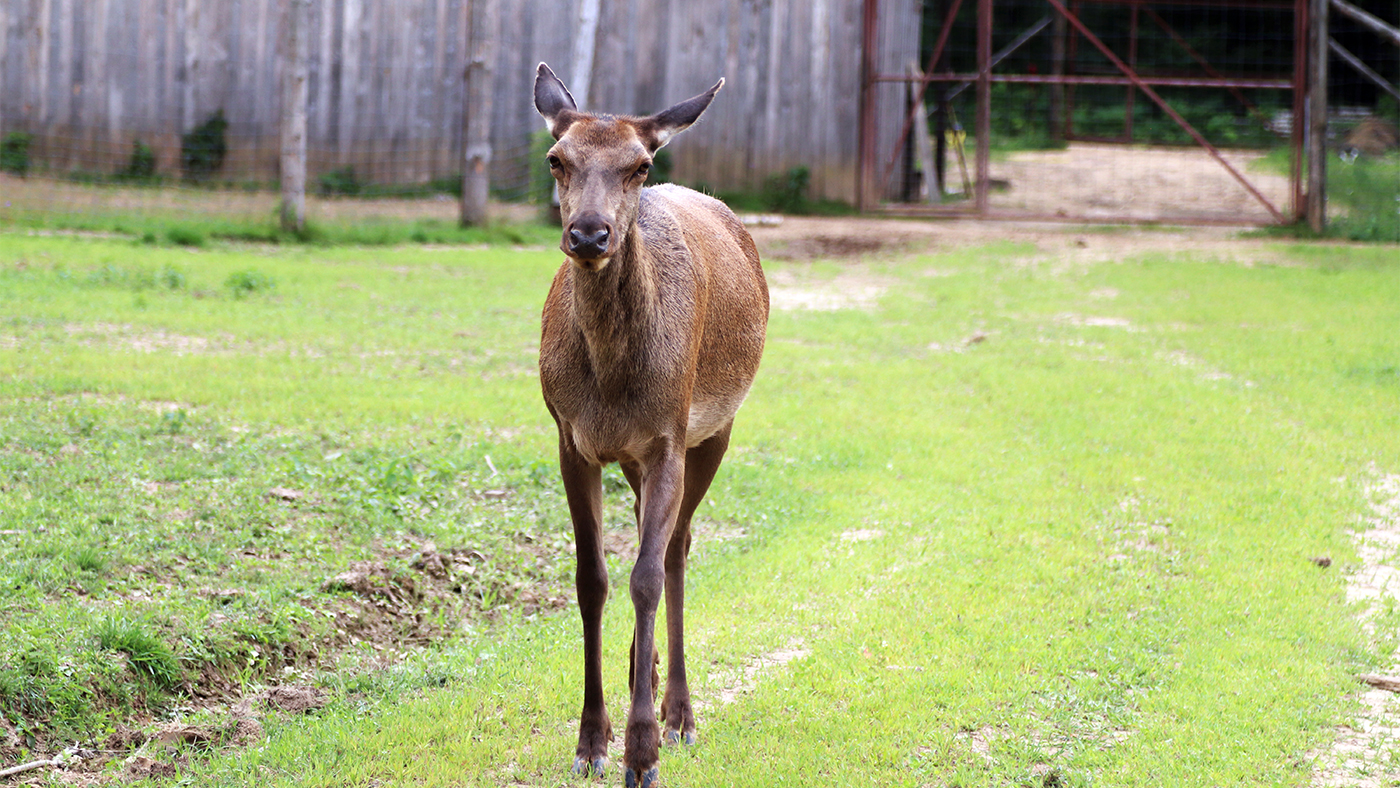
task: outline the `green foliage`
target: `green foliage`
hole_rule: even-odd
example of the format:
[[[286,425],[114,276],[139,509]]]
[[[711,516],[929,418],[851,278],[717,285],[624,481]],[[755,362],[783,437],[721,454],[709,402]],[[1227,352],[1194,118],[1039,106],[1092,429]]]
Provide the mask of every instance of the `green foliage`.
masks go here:
[[[346,166],[329,171],[318,177],[318,193],[324,196],[349,196],[358,195],[362,190],[364,185],[359,181],[352,166]]]
[[[529,151],[527,159],[530,175],[528,201],[545,207],[550,204],[555,183],[546,160],[547,153],[556,141],[547,130],[539,130],[531,134]]]
[[[228,150],[226,137],[228,122],[221,108],[199,126],[182,136],[181,165],[186,179],[198,182],[208,181],[213,174],[221,168]]]
[[[242,298],[255,293],[271,291],[275,286],[275,281],[269,276],[254,269],[243,269],[230,274],[224,283],[225,287],[231,291],[236,298]]]
[[[782,213],[803,213],[808,204],[808,191],[810,184],[810,170],[804,166],[795,166],[784,172],[771,175],[765,180],[763,194],[766,209]]]
[[[138,138],[134,141],[133,152],[125,168],[116,174],[115,179],[119,182],[149,183],[156,180],[157,159],[154,150],[148,145]]]
[[[1350,161],[1335,159],[1328,162],[1328,195],[1333,218],[1328,233],[1352,240],[1400,244],[1400,156],[1393,153],[1383,158],[1362,156]]]
[[[184,225],[171,227],[167,232],[166,236],[170,243],[178,246],[199,247],[206,245],[207,241],[205,234],[195,227]]]
[[[27,175],[31,165],[29,150],[34,137],[30,134],[23,132],[10,132],[0,143],[0,171],[23,177]]]

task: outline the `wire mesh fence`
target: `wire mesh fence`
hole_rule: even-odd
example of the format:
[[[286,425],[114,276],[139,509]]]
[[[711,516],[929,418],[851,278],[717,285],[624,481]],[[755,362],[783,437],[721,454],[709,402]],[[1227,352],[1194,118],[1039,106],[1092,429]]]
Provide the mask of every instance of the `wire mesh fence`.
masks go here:
[[[1123,2],[1112,0],[1000,0],[990,9],[975,0],[929,0],[924,7],[924,31],[918,82],[905,75],[885,74],[882,81],[907,86],[910,143],[877,164],[889,198],[931,206],[923,212],[1098,220],[1213,222],[1259,224],[1291,222],[1302,212],[1302,103],[1306,74],[1307,5],[1289,0],[1172,0],[1168,2]],[[1355,91],[1354,74],[1333,73],[1329,133],[1331,157],[1350,168],[1346,138],[1353,128],[1381,138],[1393,126],[1396,106],[1385,85],[1400,76],[1395,47],[1371,46],[1363,52],[1378,74],[1368,89]],[[989,137],[983,203],[977,203],[978,70],[984,58],[990,69],[984,134]],[[1375,152],[1355,171],[1370,183],[1394,180],[1394,148],[1371,142]],[[987,40],[979,54],[979,13],[986,14]],[[1338,220],[1346,220],[1352,210],[1343,199],[1333,204]],[[1332,188],[1362,191],[1342,177]],[[1388,208],[1382,194],[1365,199]],[[1355,36],[1344,27],[1336,35]]]

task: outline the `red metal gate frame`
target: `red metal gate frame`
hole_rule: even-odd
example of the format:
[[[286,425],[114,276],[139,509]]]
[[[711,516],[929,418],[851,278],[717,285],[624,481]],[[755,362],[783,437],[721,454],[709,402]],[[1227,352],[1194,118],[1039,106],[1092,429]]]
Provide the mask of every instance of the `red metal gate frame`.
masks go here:
[[[1302,183],[1303,119],[1307,80],[1306,35],[1308,28],[1308,0],[1074,0],[1075,9],[1068,8],[1062,0],[1047,0],[1053,12],[1062,16],[1078,35],[1070,38],[1071,48],[1081,36],[1112,63],[1122,76],[1084,75],[992,74],[995,62],[991,50],[992,0],[977,0],[977,73],[934,73],[963,0],[952,0],[923,76],[878,73],[874,50],[877,40],[878,0],[865,0],[864,13],[860,142],[856,189],[858,208],[872,211],[888,186],[895,162],[904,150],[913,123],[920,119],[923,95],[931,82],[976,83],[976,172],[972,207],[926,206],[881,206],[886,210],[907,214],[1053,220],[1066,217],[993,212],[990,207],[990,83],[1124,85],[1132,95],[1140,91],[1156,104],[1237,181],[1281,224],[1291,221],[1213,146],[1154,90],[1152,86],[1225,88],[1257,115],[1256,111],[1238,90],[1245,88],[1291,89],[1293,96],[1292,155],[1292,221],[1302,220],[1306,209]],[[1290,79],[1234,79],[1221,76],[1149,7],[1149,3],[1293,9],[1295,22],[1294,68]],[[1134,21],[1142,9],[1205,69],[1207,77],[1140,76],[1134,66],[1122,60],[1087,28],[1075,10],[1084,2],[1132,7]],[[882,171],[877,170],[875,138],[877,130],[873,92],[879,83],[916,84],[915,97],[889,161]],[[1143,221],[1135,216],[1096,217],[1097,221],[1124,222]],[[1137,26],[1133,24],[1130,49],[1135,51]],[[1067,217],[1084,222],[1085,217]]]

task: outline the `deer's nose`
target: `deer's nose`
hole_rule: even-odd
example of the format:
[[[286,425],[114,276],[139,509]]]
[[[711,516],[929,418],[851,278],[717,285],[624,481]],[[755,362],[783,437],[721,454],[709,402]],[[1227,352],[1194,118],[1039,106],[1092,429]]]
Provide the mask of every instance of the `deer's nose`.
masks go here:
[[[581,257],[594,257],[601,256],[608,246],[609,236],[609,229],[605,226],[594,228],[572,228],[569,232],[569,251]]]

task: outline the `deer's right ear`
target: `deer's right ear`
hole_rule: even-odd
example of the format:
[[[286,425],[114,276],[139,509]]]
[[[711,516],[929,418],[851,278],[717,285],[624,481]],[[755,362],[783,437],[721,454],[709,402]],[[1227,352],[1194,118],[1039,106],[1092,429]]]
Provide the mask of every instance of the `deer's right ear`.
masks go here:
[[[556,140],[560,138],[573,120],[573,116],[577,113],[577,106],[572,96],[562,82],[545,63],[541,62],[538,67],[534,87],[535,108],[544,119],[551,134]]]

